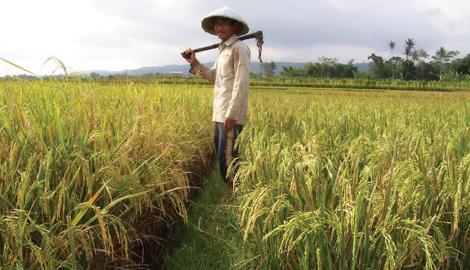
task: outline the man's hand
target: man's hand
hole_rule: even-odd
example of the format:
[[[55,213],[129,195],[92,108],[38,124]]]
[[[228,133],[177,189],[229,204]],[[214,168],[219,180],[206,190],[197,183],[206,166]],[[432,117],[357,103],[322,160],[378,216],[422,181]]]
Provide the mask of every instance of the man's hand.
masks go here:
[[[196,60],[196,52],[195,54],[191,48],[189,48],[185,50],[184,53],[189,54],[190,54],[190,58],[188,59],[185,58],[185,59],[189,64],[193,64]]]
[[[236,122],[236,120],[235,119],[227,118],[226,117],[224,124],[224,128],[226,133],[230,132],[235,126]]]

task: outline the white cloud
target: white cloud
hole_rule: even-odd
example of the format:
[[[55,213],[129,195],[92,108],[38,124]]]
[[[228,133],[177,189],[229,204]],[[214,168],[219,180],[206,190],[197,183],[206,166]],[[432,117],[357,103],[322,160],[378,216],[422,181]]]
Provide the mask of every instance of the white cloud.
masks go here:
[[[257,1],[147,0],[71,0],[67,1],[51,0],[36,1],[32,0],[5,1],[0,4],[2,32],[0,43],[0,56],[11,60],[34,71],[47,73],[52,67],[41,68],[42,63],[50,56],[58,57],[74,70],[104,69],[113,70],[136,68],[143,66],[186,63],[181,59],[179,51],[187,47],[197,47],[217,42],[216,38],[202,31],[199,20],[210,11],[224,5],[232,6],[248,21],[252,30],[263,30],[265,34],[264,59],[276,61],[312,61],[321,56],[338,57],[343,61],[354,59],[358,62],[364,61],[371,52],[386,54],[388,41],[393,39],[397,44],[396,53],[401,53],[405,38],[414,38],[419,48],[426,49],[431,54],[440,46],[459,50],[464,54],[470,53],[470,37],[466,33],[470,26],[467,16],[470,12],[470,3],[463,0],[362,0],[337,0]],[[0,63],[0,74],[10,74],[18,71],[4,63]],[[214,60],[214,51],[198,54],[202,61]],[[256,61],[256,53],[253,49],[252,59]],[[246,41],[252,46],[252,41]]]

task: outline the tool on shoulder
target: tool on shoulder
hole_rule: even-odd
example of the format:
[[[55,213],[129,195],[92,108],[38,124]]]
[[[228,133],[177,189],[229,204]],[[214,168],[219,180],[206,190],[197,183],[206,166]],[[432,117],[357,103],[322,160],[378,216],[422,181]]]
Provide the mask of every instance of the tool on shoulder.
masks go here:
[[[252,33],[244,35],[238,37],[239,40],[244,40],[252,38],[254,38],[257,40],[258,56],[260,63],[262,63],[261,52],[262,54],[262,46],[264,42],[263,39],[263,32],[261,31],[257,31]],[[219,47],[220,43],[218,43],[212,45],[194,49],[193,50],[195,53],[209,50],[214,49]],[[188,59],[192,56],[190,55],[192,54],[183,52],[182,54],[183,58]]]

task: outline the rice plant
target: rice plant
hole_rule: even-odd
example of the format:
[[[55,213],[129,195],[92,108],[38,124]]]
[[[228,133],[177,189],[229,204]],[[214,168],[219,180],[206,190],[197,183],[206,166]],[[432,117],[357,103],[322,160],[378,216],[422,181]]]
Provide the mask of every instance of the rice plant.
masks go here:
[[[470,182],[469,177],[470,155],[470,111],[467,104],[470,96],[461,94],[351,93],[325,91],[317,93],[305,92],[301,95],[271,94],[260,92],[252,95],[249,121],[239,140],[242,148],[241,165],[236,178],[240,203],[239,220],[245,239],[251,246],[259,269],[462,269],[470,267]]]
[[[187,87],[164,87],[155,85],[79,83],[24,81],[2,81],[0,88],[0,269],[102,269],[114,265],[126,268],[143,267],[143,252],[156,257],[162,250],[161,236],[172,222],[186,218],[186,202],[201,169],[209,167],[211,161],[210,118],[210,90]],[[153,249],[141,250],[149,246]]]

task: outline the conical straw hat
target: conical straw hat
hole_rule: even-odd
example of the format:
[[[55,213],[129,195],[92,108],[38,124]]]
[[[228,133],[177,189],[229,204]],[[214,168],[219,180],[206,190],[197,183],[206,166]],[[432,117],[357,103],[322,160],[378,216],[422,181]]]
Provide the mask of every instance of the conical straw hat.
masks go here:
[[[235,34],[239,36],[245,34],[249,32],[249,28],[247,24],[244,19],[240,16],[232,9],[228,7],[223,7],[214,11],[213,11],[208,15],[201,20],[201,25],[204,31],[209,33],[215,35],[214,28],[214,19],[218,17],[228,18],[236,21],[240,23],[240,26],[238,30]]]

